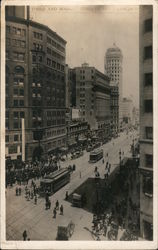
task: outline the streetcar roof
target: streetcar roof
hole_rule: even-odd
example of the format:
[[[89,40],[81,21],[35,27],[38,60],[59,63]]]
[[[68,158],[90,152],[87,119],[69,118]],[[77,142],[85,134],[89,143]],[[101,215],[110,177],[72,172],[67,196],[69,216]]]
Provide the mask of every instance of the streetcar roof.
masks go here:
[[[52,183],[54,181],[51,179],[45,179],[41,180],[41,183]]]
[[[49,174],[48,176],[47,174],[45,178],[48,179],[53,179],[59,176],[64,175],[64,174],[69,172],[69,170],[64,168],[65,169],[61,169]]]
[[[91,154],[97,154],[103,152],[103,149],[96,149],[89,154],[93,155]]]

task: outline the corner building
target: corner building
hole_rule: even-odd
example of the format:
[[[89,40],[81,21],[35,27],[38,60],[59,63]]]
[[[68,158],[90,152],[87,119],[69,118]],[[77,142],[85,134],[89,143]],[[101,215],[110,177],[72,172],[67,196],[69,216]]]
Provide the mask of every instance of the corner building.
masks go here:
[[[21,118],[25,118],[25,138],[26,144],[25,149],[26,155],[25,159],[31,159],[39,155],[39,153],[46,154],[51,151],[53,151],[60,147],[65,146],[66,142],[65,106],[65,53],[66,41],[48,27],[39,23],[29,20],[29,13],[27,13],[27,18],[14,15],[19,11],[7,11],[11,7],[6,7],[6,156],[12,159],[16,159],[21,156],[22,146],[21,123]],[[11,6],[14,10],[19,7]]]
[[[113,126],[117,127],[117,119],[119,120],[119,130],[123,129],[122,128],[121,126],[122,120],[122,71],[123,71],[122,67],[123,57],[122,52],[114,43],[112,48],[107,49],[105,56],[104,64],[105,68],[105,73],[110,79],[110,86],[117,86],[119,91],[118,101],[119,107],[119,111],[116,120],[115,118],[113,122],[115,125]],[[116,109],[115,108],[112,112],[116,113]],[[113,99],[116,99],[116,95],[115,98]]]
[[[98,136],[102,138],[107,138],[111,135],[110,124],[111,120],[110,107],[110,93],[109,78],[104,74],[99,71],[94,67],[90,67],[87,63],[83,63],[81,67],[77,67],[71,70],[71,76],[73,76],[73,82],[72,80],[73,85],[75,82],[75,87],[73,86],[72,89],[73,103],[76,107],[80,109],[81,115],[82,120],[88,122],[91,130],[96,131]]]
[[[148,5],[142,6],[140,8],[139,24],[140,24],[139,34],[140,50],[140,56],[139,60],[140,64],[140,122],[140,225],[141,237],[147,240],[153,240],[153,51],[153,34],[152,29],[153,15],[153,11],[152,6]]]

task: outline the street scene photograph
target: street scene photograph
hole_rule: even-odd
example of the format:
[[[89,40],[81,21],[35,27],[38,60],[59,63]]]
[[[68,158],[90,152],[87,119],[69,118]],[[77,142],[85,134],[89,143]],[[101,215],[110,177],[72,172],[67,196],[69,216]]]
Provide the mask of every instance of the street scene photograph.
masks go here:
[[[153,207],[153,5],[147,5],[27,5],[5,5],[5,167],[5,199],[6,241],[153,241],[154,236]]]

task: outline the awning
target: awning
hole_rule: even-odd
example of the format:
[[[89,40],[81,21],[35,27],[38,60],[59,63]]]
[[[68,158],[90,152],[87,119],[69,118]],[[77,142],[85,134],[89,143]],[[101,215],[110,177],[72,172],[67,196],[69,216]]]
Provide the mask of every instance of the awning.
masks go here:
[[[78,141],[83,142],[87,140],[86,138],[79,138]]]
[[[59,148],[59,151],[67,151],[69,149],[66,147],[61,147],[63,148]]]
[[[70,146],[72,146],[77,144],[77,142],[71,142],[67,144]]]

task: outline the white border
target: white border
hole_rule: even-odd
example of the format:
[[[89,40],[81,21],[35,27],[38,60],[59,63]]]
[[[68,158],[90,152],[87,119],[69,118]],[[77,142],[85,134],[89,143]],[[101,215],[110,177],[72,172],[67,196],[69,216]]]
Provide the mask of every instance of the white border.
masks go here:
[[[49,0],[45,1],[39,0],[23,0],[19,1],[13,0],[6,1],[2,1],[1,6],[1,73],[1,97],[0,110],[1,124],[0,122],[1,130],[0,154],[1,178],[1,211],[1,227],[0,234],[1,248],[4,249],[157,249],[158,245],[157,231],[158,225],[158,211],[157,213],[158,205],[157,189],[158,187],[158,171],[157,166],[158,158],[156,152],[157,147],[158,149],[158,143],[156,140],[158,133],[158,121],[157,117],[158,111],[157,103],[158,97],[158,2],[151,0],[96,0],[92,2],[91,0]],[[153,143],[154,151],[154,216],[154,241],[124,242],[118,241],[114,242],[106,241],[97,242],[85,241],[59,241],[32,241],[28,242],[18,241],[5,241],[5,234],[6,233],[5,226],[5,187],[4,183],[5,177],[4,169],[5,157],[5,103],[5,38],[5,24],[4,11],[5,5],[144,5],[153,5],[153,23],[154,21],[153,30],[153,52],[153,62],[154,82],[153,86],[154,102],[154,145]]]

